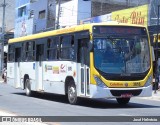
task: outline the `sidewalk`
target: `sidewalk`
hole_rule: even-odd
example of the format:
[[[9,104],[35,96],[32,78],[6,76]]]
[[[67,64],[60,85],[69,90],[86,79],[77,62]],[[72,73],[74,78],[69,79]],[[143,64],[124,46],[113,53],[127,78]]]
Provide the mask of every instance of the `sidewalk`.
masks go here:
[[[2,78],[1,74],[0,76],[0,83],[3,83],[4,81]]]
[[[160,88],[159,90],[156,90],[156,94],[154,90],[152,93],[152,97],[149,98],[154,99],[158,99],[160,102]]]
[[[160,101],[160,90],[156,90],[156,94],[154,90],[153,89],[152,94],[152,96],[150,97],[142,97],[142,99],[144,99],[155,100]]]

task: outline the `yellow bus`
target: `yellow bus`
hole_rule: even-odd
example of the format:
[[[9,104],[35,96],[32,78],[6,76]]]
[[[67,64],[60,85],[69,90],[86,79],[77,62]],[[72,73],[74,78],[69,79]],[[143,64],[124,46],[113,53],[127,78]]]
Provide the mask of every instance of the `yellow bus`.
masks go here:
[[[70,104],[77,104],[79,101],[79,97],[90,98],[116,98],[119,104],[127,104],[130,100],[131,97],[142,97],[151,96],[152,90],[152,80],[153,74],[152,57],[149,37],[147,29],[143,26],[124,24],[116,22],[107,22],[109,23],[88,24],[80,25],[62,29],[40,33],[28,36],[12,39],[9,40],[9,47],[7,69],[7,83],[17,88],[25,89],[27,96],[32,96],[33,91],[40,92],[54,93],[59,94],[66,95]]]

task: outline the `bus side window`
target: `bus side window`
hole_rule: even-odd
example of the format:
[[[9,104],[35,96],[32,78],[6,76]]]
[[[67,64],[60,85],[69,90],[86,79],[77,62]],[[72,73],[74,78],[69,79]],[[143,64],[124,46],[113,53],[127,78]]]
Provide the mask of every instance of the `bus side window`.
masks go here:
[[[74,36],[71,37],[71,42],[70,55],[70,59],[72,59],[72,61],[75,57],[75,45],[74,47],[75,41],[74,40]]]
[[[53,60],[58,59],[58,42],[60,41],[57,41],[57,38],[54,38],[50,39],[50,37],[47,41],[47,60]]]
[[[30,42],[23,43],[22,47],[23,49],[22,50],[23,56],[23,60],[28,61],[34,61],[35,59],[35,41],[28,41]]]
[[[60,38],[60,46],[59,55],[60,53],[59,58],[62,59],[63,59],[63,53],[62,55],[63,51],[63,46],[64,40],[62,39],[64,39],[62,35]]]
[[[29,61],[29,52],[28,54],[29,48],[29,42],[26,42],[25,51],[25,61]]]
[[[22,43],[22,61],[25,61],[25,55],[26,57],[25,48],[25,44],[27,43]]]
[[[52,42],[50,38],[48,38],[47,41],[47,60],[51,60],[52,59],[52,55],[51,42]]]
[[[53,59],[58,59],[59,57],[58,52],[59,48],[59,44],[58,37],[54,38],[53,39],[52,45],[53,49],[52,53],[53,51]]]
[[[33,42],[32,46],[33,44],[32,49],[32,59],[34,62],[35,58],[35,41],[33,41]]]
[[[8,61],[10,62],[14,61],[14,45],[12,44],[13,45],[9,45],[9,49],[7,50],[9,50],[8,55]]]
[[[15,62],[20,62],[21,60],[21,48],[19,47],[20,48],[15,48]]]
[[[65,36],[61,37],[60,41],[61,39],[60,50],[60,58],[62,59],[73,60],[74,56],[74,37],[72,36]]]
[[[81,65],[85,64],[89,66],[89,59],[90,61],[89,56],[89,39],[85,38],[86,39],[79,39],[78,42],[78,51],[77,55],[78,53],[77,58],[78,60],[77,61],[81,63],[83,64]]]

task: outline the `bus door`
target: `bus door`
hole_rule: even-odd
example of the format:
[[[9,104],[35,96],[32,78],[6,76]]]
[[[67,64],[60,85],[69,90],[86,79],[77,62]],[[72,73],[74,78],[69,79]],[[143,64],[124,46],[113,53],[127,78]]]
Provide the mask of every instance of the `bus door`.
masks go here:
[[[44,44],[37,44],[36,47],[36,70],[35,68],[36,74],[36,90],[39,91],[43,91],[44,90],[43,87],[43,66],[44,52]]]
[[[20,85],[21,81],[20,68],[21,54],[21,48],[19,47],[15,47],[15,66],[14,64],[15,70],[14,76],[15,80],[15,87],[18,88],[22,85]]]
[[[78,59],[79,61],[77,62],[80,62],[80,72],[81,80],[80,78],[81,83],[80,88],[81,86],[81,95],[88,96],[89,96],[89,80],[90,82],[89,78],[90,80],[89,75],[90,77],[89,72],[89,52],[88,45],[89,39],[81,39],[79,40],[78,41]]]

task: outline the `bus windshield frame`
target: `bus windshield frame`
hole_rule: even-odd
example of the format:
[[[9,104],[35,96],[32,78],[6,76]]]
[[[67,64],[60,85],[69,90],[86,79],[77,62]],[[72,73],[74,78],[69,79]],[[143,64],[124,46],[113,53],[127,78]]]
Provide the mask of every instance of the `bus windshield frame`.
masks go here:
[[[130,76],[132,78],[136,76],[137,74],[140,76],[145,76],[148,72],[151,66],[150,51],[148,36],[148,34],[145,28],[143,27],[134,27],[124,26],[126,27],[118,26],[97,26],[93,27],[93,35],[94,55],[94,65],[97,70],[106,76],[112,75],[113,76],[121,76],[126,77]]]

